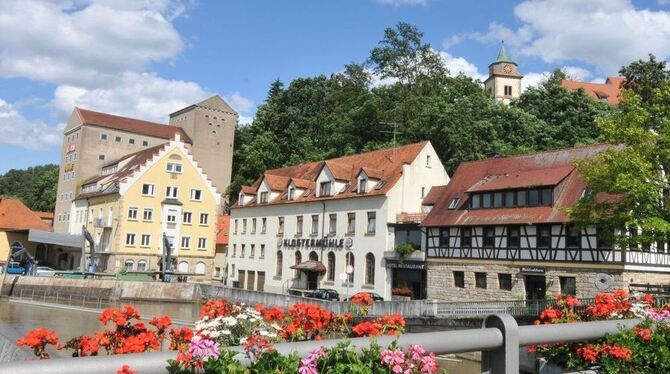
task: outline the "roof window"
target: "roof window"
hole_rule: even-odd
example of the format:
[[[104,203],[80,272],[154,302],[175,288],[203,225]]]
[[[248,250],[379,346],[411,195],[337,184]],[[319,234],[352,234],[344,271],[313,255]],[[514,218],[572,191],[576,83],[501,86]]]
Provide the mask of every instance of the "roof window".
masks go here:
[[[456,209],[460,200],[459,198],[453,198],[448,208],[449,209],[451,210]]]

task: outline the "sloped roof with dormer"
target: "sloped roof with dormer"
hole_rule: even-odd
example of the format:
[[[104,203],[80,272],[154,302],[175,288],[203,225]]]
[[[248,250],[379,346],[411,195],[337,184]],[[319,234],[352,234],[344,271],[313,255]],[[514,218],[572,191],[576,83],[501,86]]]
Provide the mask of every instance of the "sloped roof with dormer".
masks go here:
[[[181,128],[153,122],[88,110],[83,108],[75,107],[75,112],[79,118],[83,125],[87,125],[113,129],[143,135],[169,140],[174,138],[176,134],[179,134],[182,140],[187,143],[192,144],[191,140],[185,132]]]

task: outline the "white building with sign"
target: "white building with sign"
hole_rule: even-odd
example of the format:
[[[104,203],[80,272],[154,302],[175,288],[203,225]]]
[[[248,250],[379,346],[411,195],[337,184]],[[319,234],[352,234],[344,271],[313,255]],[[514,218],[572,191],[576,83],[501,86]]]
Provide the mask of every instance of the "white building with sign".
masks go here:
[[[228,284],[245,289],[279,293],[298,292],[320,288],[336,289],[342,298],[360,291],[372,291],[390,300],[393,271],[397,271],[397,256],[393,253],[396,243],[395,230],[399,217],[423,216],[421,201],[432,187],[449,183],[449,177],[429,141],[409,145],[266,171],[252,186],[243,186],[238,202],[231,207],[231,222],[227,266]],[[348,265],[353,272],[346,274]]]

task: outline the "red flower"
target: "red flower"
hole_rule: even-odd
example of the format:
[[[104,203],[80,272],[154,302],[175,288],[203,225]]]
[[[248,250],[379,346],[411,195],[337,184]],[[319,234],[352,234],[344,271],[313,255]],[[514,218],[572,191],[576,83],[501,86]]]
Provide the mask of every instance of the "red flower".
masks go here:
[[[17,346],[20,347],[25,346],[31,348],[36,356],[41,359],[48,359],[50,358],[49,354],[45,352],[46,345],[53,345],[58,347],[59,343],[58,338],[55,332],[47,330],[43,327],[39,327],[28,332],[25,337],[21,338],[17,341]]]
[[[652,335],[652,331],[651,329],[641,328],[637,326],[632,329],[632,330],[635,334],[641,338],[644,342],[649,342],[647,341],[651,340]]]
[[[280,322],[284,320],[285,316],[285,314],[283,309],[278,307],[274,307],[265,309],[261,312],[265,321],[270,322]]]
[[[369,293],[365,292],[360,292],[356,294],[350,299],[353,304],[367,306],[372,305],[373,301],[371,296]]]
[[[381,335],[383,327],[380,323],[367,321],[358,324],[353,327],[353,332],[358,336],[377,336]]]
[[[631,360],[632,356],[632,351],[628,348],[620,346],[613,345],[609,345],[605,344],[601,350],[602,354],[605,354],[622,360],[627,361]]]
[[[201,319],[206,316],[211,319],[213,319],[220,316],[224,317],[229,315],[231,311],[230,306],[227,301],[221,299],[217,300],[211,299],[213,300],[209,300],[202,306],[200,316]]]
[[[175,351],[186,351],[191,340],[193,336],[193,331],[185,326],[180,328],[175,328],[171,329],[170,333],[170,344],[169,349]]]
[[[165,315],[166,316],[158,317],[154,317],[148,324],[152,325],[158,329],[159,333],[159,335],[162,335],[165,330],[171,326],[172,322],[169,316]]]
[[[268,338],[258,335],[251,335],[246,339],[242,345],[243,350],[251,357],[257,357],[264,352],[273,350],[272,344]]]
[[[587,361],[592,363],[596,361],[600,354],[600,350],[596,347],[589,344],[586,345],[582,347],[578,348],[577,348],[576,352],[578,356]]]
[[[138,372],[136,371],[131,370],[129,366],[127,365],[123,365],[117,372],[117,374],[138,374]]]

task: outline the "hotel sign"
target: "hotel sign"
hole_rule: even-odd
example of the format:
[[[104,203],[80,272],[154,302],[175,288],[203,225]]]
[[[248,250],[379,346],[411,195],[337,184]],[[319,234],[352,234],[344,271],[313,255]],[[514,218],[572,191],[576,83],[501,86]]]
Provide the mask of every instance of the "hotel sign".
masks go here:
[[[540,267],[523,267],[519,270],[521,270],[521,273],[532,274],[545,274],[545,269]]]
[[[280,239],[278,242],[279,246],[282,246],[286,248],[332,248],[330,249],[348,248],[352,246],[353,242],[350,238],[323,238],[321,239],[312,238],[308,239]]]
[[[401,262],[398,260],[386,260],[386,268],[393,269],[398,269],[421,270],[426,270],[426,263],[422,262],[418,262],[406,261]]]

